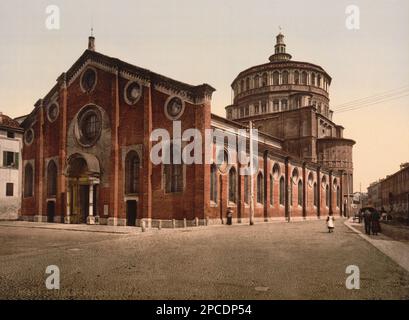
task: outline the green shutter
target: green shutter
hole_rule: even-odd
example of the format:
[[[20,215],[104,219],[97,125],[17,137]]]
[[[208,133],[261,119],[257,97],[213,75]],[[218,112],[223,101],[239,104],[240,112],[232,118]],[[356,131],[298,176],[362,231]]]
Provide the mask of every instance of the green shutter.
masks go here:
[[[19,167],[19,153],[15,153],[14,157],[15,157],[14,162],[15,164],[14,166],[17,170]]]

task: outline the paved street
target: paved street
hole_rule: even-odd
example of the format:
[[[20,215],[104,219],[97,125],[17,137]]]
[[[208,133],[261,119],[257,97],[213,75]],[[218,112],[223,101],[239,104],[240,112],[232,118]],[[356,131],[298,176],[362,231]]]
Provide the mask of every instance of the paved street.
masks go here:
[[[119,299],[393,299],[409,299],[409,273],[347,227],[338,218],[335,233],[327,234],[324,221],[261,224],[253,226],[219,226],[180,230],[152,230],[146,233],[138,232],[128,234],[59,230],[7,226],[0,224],[0,299],[20,298],[81,299],[89,298],[94,299],[108,298]],[[48,265],[58,265],[61,272],[61,287],[59,291],[50,291],[45,288],[45,270]],[[345,285],[346,275],[345,270],[348,265],[357,265],[361,270],[361,290],[346,290]]]

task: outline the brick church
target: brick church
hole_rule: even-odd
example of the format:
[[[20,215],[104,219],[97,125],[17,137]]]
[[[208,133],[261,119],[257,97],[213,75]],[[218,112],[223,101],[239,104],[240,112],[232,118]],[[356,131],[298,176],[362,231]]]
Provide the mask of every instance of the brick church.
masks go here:
[[[310,63],[294,61],[286,51],[284,36],[279,33],[274,53],[267,63],[249,68],[240,73],[232,83],[234,95],[233,104],[226,107],[227,118],[211,114],[212,93],[216,90],[207,84],[190,85],[96,52],[94,36],[89,37],[88,48],[70,68],[59,76],[56,83],[46,95],[37,101],[34,108],[21,124],[24,129],[22,201],[21,218],[31,221],[139,226],[143,223],[150,227],[177,227],[225,223],[227,211],[233,211],[233,223],[247,223],[250,216],[250,202],[253,198],[255,221],[318,219],[329,214],[344,215],[348,213],[353,176],[352,149],[355,142],[343,137],[343,127],[334,123],[329,105],[328,89],[332,78],[319,66]],[[258,146],[258,170],[253,178],[239,174],[241,163],[187,164],[183,163],[153,164],[149,156],[155,143],[150,138],[153,129],[162,128],[172,132],[173,121],[181,121],[182,130],[195,128],[205,137],[205,129],[217,129],[235,134],[241,129],[247,129],[250,121],[259,129]],[[226,148],[222,156],[226,159],[235,158],[238,150]],[[250,193],[252,179],[254,188]]]

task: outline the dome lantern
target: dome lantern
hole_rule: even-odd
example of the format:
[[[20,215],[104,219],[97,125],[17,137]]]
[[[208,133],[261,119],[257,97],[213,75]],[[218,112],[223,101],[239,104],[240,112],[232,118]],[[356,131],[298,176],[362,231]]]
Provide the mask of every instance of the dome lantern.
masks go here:
[[[269,57],[270,62],[291,60],[292,56],[290,54],[286,53],[286,45],[284,41],[284,36],[281,32],[276,36],[275,53]]]

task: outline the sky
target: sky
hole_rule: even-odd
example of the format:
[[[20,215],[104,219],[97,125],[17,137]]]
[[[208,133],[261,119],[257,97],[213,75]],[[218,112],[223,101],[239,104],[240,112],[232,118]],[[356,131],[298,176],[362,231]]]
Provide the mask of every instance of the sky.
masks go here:
[[[38,99],[43,97],[53,86],[57,77],[71,66],[86,48],[91,26],[94,26],[97,51],[190,84],[208,83],[216,89],[212,102],[212,112],[225,117],[224,107],[231,103],[231,83],[240,71],[252,66],[268,62],[268,57],[273,53],[275,38],[280,26],[286,37],[287,51],[293,55],[293,59],[321,65],[333,78],[330,90],[331,107],[409,85],[409,0],[312,0],[308,1],[282,0],[209,0],[203,1],[189,0],[117,1],[105,0],[48,0],[9,0],[0,2],[0,111],[13,117],[29,113]],[[358,142],[354,148],[354,189],[365,191],[368,184],[397,171],[401,163],[409,161],[409,96],[352,111],[335,114],[333,120],[345,127],[344,136]],[[354,31],[345,27],[346,7],[351,4],[360,7],[360,28]],[[57,5],[60,11],[60,27],[57,31],[46,28],[46,8],[50,5]]]

